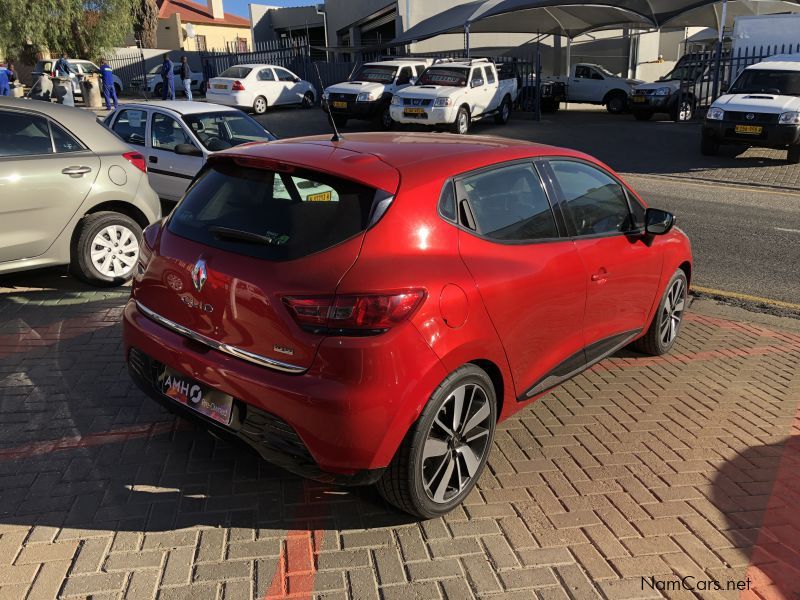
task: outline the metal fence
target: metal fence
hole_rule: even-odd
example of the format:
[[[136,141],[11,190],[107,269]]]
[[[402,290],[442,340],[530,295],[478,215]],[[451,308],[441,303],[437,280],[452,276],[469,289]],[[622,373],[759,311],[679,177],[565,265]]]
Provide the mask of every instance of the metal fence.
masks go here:
[[[684,56],[675,67],[679,70],[680,88],[678,102],[678,116],[682,114],[687,118],[700,118],[716,99],[725,93],[744,69],[772,57],[779,55],[800,53],[800,43],[794,44],[773,45],[739,48],[735,50],[724,49],[720,46],[711,51],[690,53]]]

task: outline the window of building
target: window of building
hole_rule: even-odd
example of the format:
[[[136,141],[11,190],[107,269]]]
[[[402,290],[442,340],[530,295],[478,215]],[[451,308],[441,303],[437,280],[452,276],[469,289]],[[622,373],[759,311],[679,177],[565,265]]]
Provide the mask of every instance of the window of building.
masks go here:
[[[207,51],[207,40],[205,35],[196,35],[195,38],[197,48],[197,51]]]

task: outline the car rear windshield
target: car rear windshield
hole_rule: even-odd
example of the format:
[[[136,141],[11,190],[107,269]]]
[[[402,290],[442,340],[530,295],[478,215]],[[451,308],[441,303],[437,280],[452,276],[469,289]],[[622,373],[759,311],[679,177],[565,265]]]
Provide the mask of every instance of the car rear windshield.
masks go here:
[[[293,260],[330,248],[366,230],[376,190],[351,181],[312,171],[298,169],[281,172],[241,165],[231,160],[211,162],[191,187],[183,200],[175,209],[168,228],[173,234],[219,249],[273,261]]]
[[[249,75],[253,68],[247,67],[238,66],[234,66],[225,70],[219,77],[226,78],[232,78],[236,79],[245,78]]]
[[[397,69],[396,67],[366,65],[353,77],[352,81],[358,81],[384,83],[391,83],[394,79]]]
[[[800,96],[800,71],[791,71],[762,69],[748,69],[741,74],[730,89],[729,93],[762,93]]]
[[[434,85],[460,87],[466,87],[469,73],[469,69],[457,68],[445,68],[440,67],[436,68],[430,68],[425,71],[420,78],[417,85]]]

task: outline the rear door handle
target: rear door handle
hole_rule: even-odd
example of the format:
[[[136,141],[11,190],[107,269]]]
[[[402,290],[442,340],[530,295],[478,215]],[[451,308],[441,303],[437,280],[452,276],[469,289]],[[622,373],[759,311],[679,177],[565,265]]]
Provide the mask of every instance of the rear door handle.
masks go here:
[[[87,166],[72,166],[62,169],[62,174],[69,175],[70,177],[77,178],[81,177],[85,174],[91,172],[91,168]]]
[[[158,163],[158,157],[156,156],[149,156],[149,162],[152,163]]]

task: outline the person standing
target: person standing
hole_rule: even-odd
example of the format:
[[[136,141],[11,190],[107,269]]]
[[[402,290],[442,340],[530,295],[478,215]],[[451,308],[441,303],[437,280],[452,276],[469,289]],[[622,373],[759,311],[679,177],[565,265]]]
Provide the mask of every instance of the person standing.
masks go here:
[[[169,54],[165,54],[161,69],[162,81],[162,100],[168,100],[168,96],[170,100],[175,100],[175,91],[174,80],[173,63],[170,58]]]
[[[57,60],[53,69],[55,77],[69,77],[72,71],[72,67],[69,62],[67,58],[67,54],[65,51],[58,60]]]
[[[105,58],[100,58],[100,70],[102,90],[107,110],[111,110],[112,98],[113,100],[113,108],[116,109],[118,105],[118,100],[114,82],[113,69],[107,62]]]
[[[191,101],[193,100],[191,88],[191,70],[188,63],[188,57],[184,55],[181,59],[181,63],[180,74],[184,92],[187,101]]]
[[[68,106],[74,106],[74,90],[71,76],[73,69],[67,58],[67,53],[63,52],[54,66],[54,76],[62,80],[57,84],[59,89],[57,96],[59,102]]]
[[[10,82],[13,75],[13,71],[12,71],[5,66],[0,63],[0,96],[10,96]]]
[[[204,92],[207,92],[210,86],[210,80],[214,77],[213,70],[212,66],[209,59],[204,59],[203,64],[204,90]]]

